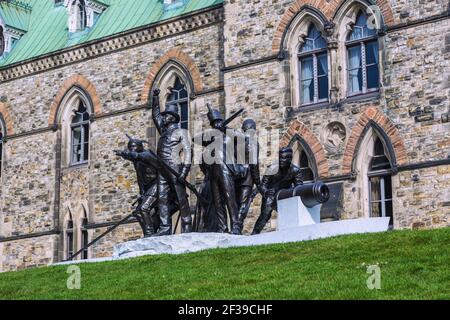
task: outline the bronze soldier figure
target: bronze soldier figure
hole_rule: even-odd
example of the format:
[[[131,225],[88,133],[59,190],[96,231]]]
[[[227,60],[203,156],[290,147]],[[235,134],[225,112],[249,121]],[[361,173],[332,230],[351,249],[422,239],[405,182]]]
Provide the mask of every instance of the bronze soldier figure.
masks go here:
[[[196,207],[196,220],[194,223],[194,228],[195,232],[218,232],[218,220],[216,216],[216,210],[213,201],[212,193],[211,188],[211,168],[203,162],[199,165],[204,177],[202,184],[200,188],[200,193],[204,198],[208,200],[208,206],[198,201]]]
[[[137,179],[139,187],[140,196],[138,200],[138,205],[134,212],[134,215],[138,221],[143,231],[144,237],[150,237],[156,232],[159,226],[159,218],[156,207],[157,201],[157,174],[158,170],[155,161],[144,161],[138,157],[139,154],[144,152],[144,141],[132,138],[128,136],[129,140],[128,145],[128,150],[124,151],[116,151],[116,154],[121,157],[132,162],[136,171]]]
[[[249,209],[255,195],[256,196],[255,190],[253,190],[254,185],[259,189],[261,183],[259,165],[259,146],[257,141],[256,132],[257,127],[256,122],[252,119],[248,119],[243,122],[242,129],[245,135],[245,162],[243,165],[245,178],[238,179],[236,182],[236,186],[237,200],[239,208],[239,222],[240,232],[242,233],[245,220],[248,214]]]
[[[261,191],[263,198],[261,210],[261,214],[254,227],[253,235],[260,234],[263,229],[271,217],[272,213],[277,207],[277,201],[276,197],[278,192],[283,189],[288,189],[303,185],[303,176],[300,168],[292,163],[293,157],[293,152],[292,148],[282,148],[279,152],[279,163],[277,172],[273,175],[267,175],[263,177],[261,185]]]
[[[179,109],[177,105],[171,105],[167,106],[165,111],[161,113],[159,98],[160,90],[156,89],[153,94],[152,113],[154,123],[160,135],[158,145],[157,156],[172,169],[179,173],[179,177],[175,177],[167,168],[161,167],[158,173],[158,191],[159,199],[158,206],[160,217],[160,228],[156,236],[172,235],[172,222],[170,210],[170,194],[174,193],[178,202],[181,220],[182,233],[188,233],[192,231],[192,218],[188,199],[184,183],[189,173],[191,166],[191,145],[189,139],[181,132]],[[180,159],[174,159],[175,155],[179,156],[181,149],[184,157],[184,161],[176,161]]]

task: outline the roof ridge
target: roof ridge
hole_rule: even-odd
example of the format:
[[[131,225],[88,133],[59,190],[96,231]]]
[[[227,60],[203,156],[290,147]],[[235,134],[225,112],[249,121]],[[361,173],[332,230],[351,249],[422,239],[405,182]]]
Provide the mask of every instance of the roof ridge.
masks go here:
[[[63,6],[54,6],[54,0],[0,0],[0,13],[4,21],[8,20],[9,25],[26,32],[14,45],[8,53],[0,58],[0,68],[84,43],[120,34],[124,32],[170,19],[223,3],[223,0],[186,0],[187,5],[179,9],[165,12],[162,0],[95,0],[109,5],[94,21],[94,23],[85,34],[78,34],[78,37],[70,39],[68,19],[70,18],[68,10]]]
[[[23,1],[17,0],[0,0],[0,2],[5,2],[5,3],[13,5],[17,7],[26,11],[32,11],[32,7],[30,4]]]

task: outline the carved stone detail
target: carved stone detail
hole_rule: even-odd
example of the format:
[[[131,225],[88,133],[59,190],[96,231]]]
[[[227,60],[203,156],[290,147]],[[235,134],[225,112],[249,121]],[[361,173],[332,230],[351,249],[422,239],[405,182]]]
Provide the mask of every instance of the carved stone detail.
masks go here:
[[[333,122],[328,124],[324,130],[322,136],[325,148],[329,152],[334,153],[339,152],[343,148],[347,135],[346,128],[342,123],[338,122]]]

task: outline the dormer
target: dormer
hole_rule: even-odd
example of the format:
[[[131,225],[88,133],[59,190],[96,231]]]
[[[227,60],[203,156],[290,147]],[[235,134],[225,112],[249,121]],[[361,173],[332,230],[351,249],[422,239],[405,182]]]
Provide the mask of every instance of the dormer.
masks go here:
[[[87,1],[87,7],[88,11],[87,20],[88,27],[92,27],[97,21],[101,14],[103,12],[107,9],[107,5],[101,1],[92,0],[88,0],[90,1]]]
[[[185,0],[163,0],[164,8],[165,11],[176,9],[177,9],[184,6],[185,5],[187,1]]]
[[[89,28],[93,27],[97,20],[100,16],[107,8],[106,4],[99,0],[55,0],[55,6],[62,3],[67,9],[69,18],[68,19],[68,28],[70,33],[74,33],[81,32]]]
[[[11,52],[17,42],[28,30],[29,21],[31,13],[32,7],[25,3],[14,0],[8,1],[0,1],[0,58]]]
[[[69,32],[72,33],[83,31],[87,28],[88,24],[87,23],[87,11],[86,4],[84,0],[70,0],[69,12]]]

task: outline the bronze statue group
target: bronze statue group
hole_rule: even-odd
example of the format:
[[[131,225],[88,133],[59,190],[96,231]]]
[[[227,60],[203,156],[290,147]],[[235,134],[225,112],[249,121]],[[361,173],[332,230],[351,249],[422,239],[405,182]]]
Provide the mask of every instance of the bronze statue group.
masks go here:
[[[220,112],[209,107],[208,118],[212,130],[222,133],[223,148],[217,148],[213,150],[214,162],[202,161],[200,166],[205,178],[199,191],[187,181],[191,168],[191,161],[176,159],[175,154],[181,156],[192,155],[193,143],[201,144],[204,150],[210,152],[209,146],[213,144],[215,138],[203,139],[209,134],[201,132],[201,139],[191,139],[179,129],[181,120],[178,105],[169,105],[161,113],[159,89],[153,91],[152,106],[152,118],[160,136],[156,153],[144,147],[145,141],[129,138],[128,148],[124,151],[116,151],[117,155],[132,162],[136,171],[140,194],[134,214],[142,229],[145,237],[162,236],[170,235],[175,231],[172,225],[172,217],[178,212],[182,233],[203,232],[230,233],[241,236],[251,204],[259,192],[262,196],[261,213],[254,227],[253,234],[260,234],[276,209],[278,191],[293,188],[303,184],[301,169],[293,164],[293,150],[289,148],[281,148],[278,162],[272,175],[266,175],[260,178],[259,160],[259,147],[254,136],[257,128],[254,120],[248,119],[244,121],[241,130],[234,130],[227,127],[230,122],[237,118],[237,114],[225,121]],[[238,161],[235,151],[231,155],[227,153],[231,144],[236,144],[235,136],[240,136],[244,144],[245,161]],[[194,192],[198,199],[195,213],[191,209],[188,199],[187,188]]]

